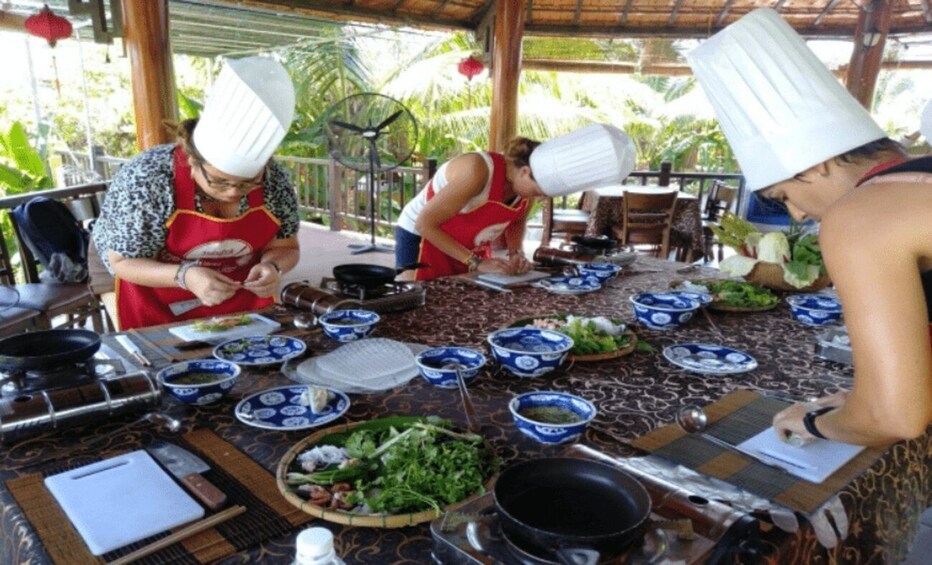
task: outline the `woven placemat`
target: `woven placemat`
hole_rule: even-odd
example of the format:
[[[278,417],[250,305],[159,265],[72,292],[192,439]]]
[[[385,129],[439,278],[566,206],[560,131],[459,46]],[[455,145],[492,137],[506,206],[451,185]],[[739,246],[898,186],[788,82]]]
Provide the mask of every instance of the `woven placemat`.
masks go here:
[[[228,496],[228,506],[241,505],[248,509],[245,513],[141,559],[139,563],[166,564],[203,564],[217,560],[266,540],[293,531],[313,518],[290,504],[279,493],[274,476],[233,446],[209,430],[204,429],[186,433],[179,443],[208,460],[212,469],[204,475]],[[109,562],[166,536],[169,532],[148,538],[98,557],[91,555],[86,545],[43,482],[46,475],[35,473],[7,481],[6,486],[35,530],[42,544],[54,563],[64,565],[96,564]],[[68,469],[56,468],[46,474],[54,474]]]
[[[749,459],[682,430],[677,424],[670,424],[649,433],[633,442],[635,446],[707,475],[721,479],[733,485],[808,515],[815,511],[827,500],[839,492],[870,467],[885,451],[881,448],[867,448],[821,483],[817,484],[798,478],[783,471]],[[750,390],[737,390],[705,408],[710,424],[706,432],[727,442],[736,445],[756,435],[771,425],[773,416],[788,405],[784,402],[763,397]]]

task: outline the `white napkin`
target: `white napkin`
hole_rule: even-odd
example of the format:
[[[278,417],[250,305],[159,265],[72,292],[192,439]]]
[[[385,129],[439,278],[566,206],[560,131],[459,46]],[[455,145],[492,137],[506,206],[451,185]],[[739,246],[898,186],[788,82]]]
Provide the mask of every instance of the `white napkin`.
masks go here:
[[[418,344],[411,344],[383,338],[371,338],[349,343],[325,355],[304,360],[295,366],[286,363],[283,372],[287,377],[301,383],[328,386],[346,393],[368,393],[388,390],[406,383],[419,374],[414,357],[428,347]]]
[[[814,483],[820,483],[862,451],[864,447],[834,441],[818,439],[803,446],[794,446],[779,440],[773,427],[769,427],[758,434],[738,445],[739,448],[753,454],[758,454],[780,466],[793,475]]]

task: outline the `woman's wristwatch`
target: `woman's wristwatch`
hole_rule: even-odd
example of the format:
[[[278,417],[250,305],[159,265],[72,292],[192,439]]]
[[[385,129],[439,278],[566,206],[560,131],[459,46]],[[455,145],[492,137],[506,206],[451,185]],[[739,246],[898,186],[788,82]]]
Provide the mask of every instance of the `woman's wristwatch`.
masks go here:
[[[803,423],[806,430],[812,435],[821,439],[827,439],[818,429],[815,424],[816,418],[835,409],[835,407],[830,406],[828,407],[823,407],[806,413],[803,419]]]

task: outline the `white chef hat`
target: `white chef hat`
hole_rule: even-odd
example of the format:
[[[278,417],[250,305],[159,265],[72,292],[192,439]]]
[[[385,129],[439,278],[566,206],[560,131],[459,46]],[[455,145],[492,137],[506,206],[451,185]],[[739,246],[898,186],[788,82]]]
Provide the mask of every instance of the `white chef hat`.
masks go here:
[[[927,143],[932,144],[932,98],[926,104],[922,112],[919,130],[922,135],[925,139]]]
[[[559,196],[583,190],[598,188],[621,183],[635,167],[636,149],[630,138],[621,130],[613,126],[604,124],[594,124],[543,142],[530,155],[530,166],[535,180],[548,197]]]
[[[228,61],[211,87],[202,113],[194,130],[193,141],[198,151],[212,166],[229,175],[249,178],[257,175],[275,152],[290,126],[294,114],[295,96],[292,82],[282,65],[270,58],[255,56]]]
[[[811,167],[869,142],[886,137],[884,132],[806,45],[802,38],[772,9],[756,9],[713,36],[687,55],[688,61],[717,114],[721,126],[735,154],[750,189],[758,190],[788,179]]]

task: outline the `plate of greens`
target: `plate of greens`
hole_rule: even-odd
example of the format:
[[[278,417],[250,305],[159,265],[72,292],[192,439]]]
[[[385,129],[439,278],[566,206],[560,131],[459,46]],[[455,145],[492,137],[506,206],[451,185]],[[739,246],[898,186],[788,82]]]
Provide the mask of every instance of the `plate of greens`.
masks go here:
[[[277,486],[284,497],[299,509],[323,520],[346,525],[382,528],[399,528],[430,521],[439,516],[445,508],[487,491],[498,464],[493,452],[482,436],[455,430],[450,421],[434,417],[391,417],[334,426],[318,431],[293,446],[280,460],[276,473]]]
[[[679,290],[690,291],[707,292],[713,297],[708,309],[725,312],[759,312],[774,309],[779,303],[779,298],[770,290],[745,281],[722,279],[700,279],[688,281],[674,281],[670,286]]]
[[[631,354],[637,347],[637,338],[635,333],[619,320],[601,316],[589,317],[570,314],[548,314],[518,319],[508,327],[535,327],[555,330],[571,337],[575,343],[569,358],[574,361],[598,361],[616,358]]]

